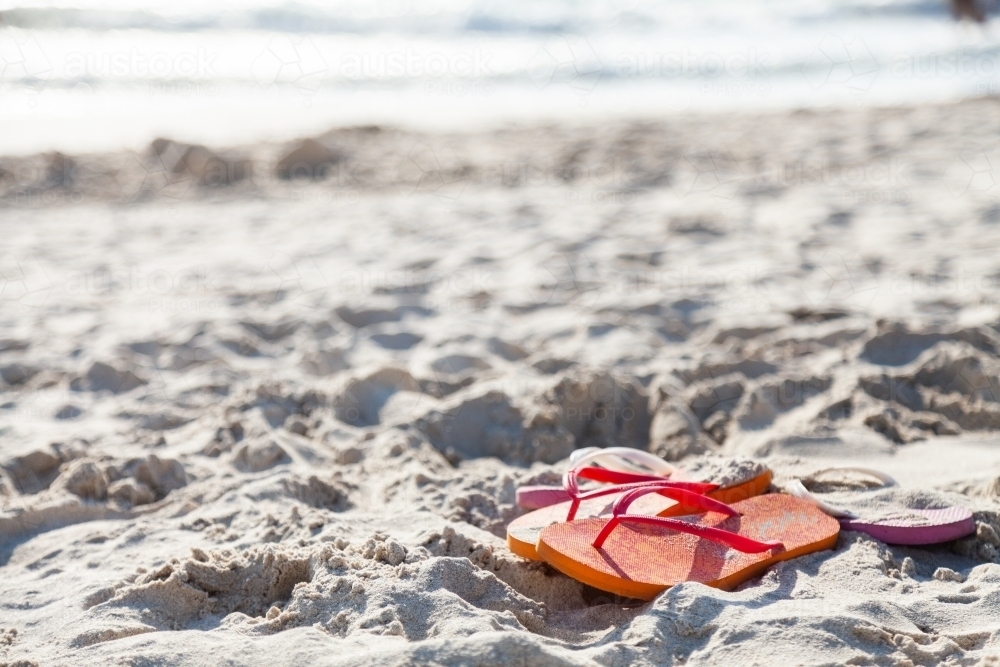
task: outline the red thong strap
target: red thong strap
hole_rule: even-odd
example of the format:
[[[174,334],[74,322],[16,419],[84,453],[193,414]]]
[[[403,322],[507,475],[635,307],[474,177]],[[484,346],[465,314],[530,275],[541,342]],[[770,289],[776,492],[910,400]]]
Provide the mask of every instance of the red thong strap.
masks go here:
[[[662,477],[615,471],[598,468],[584,468],[567,471],[564,476],[564,487],[572,501],[565,521],[573,521],[581,501],[606,495],[620,493],[636,488],[655,486],[658,492],[673,489],[688,491],[692,497],[718,488],[717,484],[696,482],[680,482],[666,481]],[[599,481],[616,481],[621,483],[585,492],[579,491],[578,476]],[[662,495],[680,500],[663,492]]]
[[[594,466],[588,466],[571,470],[577,477],[605,483],[614,483],[619,484],[646,481],[668,481],[668,479],[662,476],[613,470]]]
[[[668,482],[679,488],[684,488],[698,492],[707,492],[718,488],[718,484],[703,482],[675,481],[659,476],[617,471],[596,467],[585,467],[567,471],[563,477],[564,488],[569,494],[578,493],[578,479],[582,478],[605,483],[622,484],[631,484],[641,482]]]
[[[668,482],[663,480],[646,482],[634,482],[630,484],[619,484],[581,493],[579,487],[575,485],[576,480],[570,477],[571,473],[567,473],[568,481],[566,490],[572,500],[566,513],[566,520],[571,521],[576,518],[576,513],[582,501],[638,489],[650,488],[654,492],[683,504],[724,513],[728,506],[701,495],[706,492],[718,488],[716,484],[707,484],[699,482]],[[705,501],[711,504],[710,508],[704,505]]]
[[[661,476],[627,472],[613,470],[597,467],[590,466],[581,468],[575,468],[566,472],[563,477],[564,487],[569,494],[578,491],[578,478],[587,479],[604,483],[623,484],[628,484],[640,482],[670,482],[681,488],[686,488],[701,492],[713,490],[719,486],[711,483],[674,481]]]
[[[670,518],[644,515],[629,515],[625,513],[632,502],[644,495],[655,492],[662,494],[662,490],[650,485],[636,487],[621,496],[613,503],[612,516],[602,529],[592,544],[595,548],[600,549],[613,530],[623,521],[660,526],[695,535],[702,538],[721,543],[745,553],[759,553],[784,546],[780,541],[761,542],[726,530],[694,524]],[[701,507],[709,511],[721,511],[711,506],[720,505],[725,509],[721,512],[731,517],[739,514],[730,507],[701,495],[701,502],[693,499],[690,504]],[[695,505],[696,501],[702,504]]]

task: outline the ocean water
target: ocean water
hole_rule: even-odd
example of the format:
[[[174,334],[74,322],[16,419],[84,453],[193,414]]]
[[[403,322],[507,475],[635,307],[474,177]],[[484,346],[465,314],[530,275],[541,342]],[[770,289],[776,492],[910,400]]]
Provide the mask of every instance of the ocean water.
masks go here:
[[[720,110],[904,104],[1000,93],[1000,29],[952,22],[943,0],[344,0],[279,3],[272,0],[161,3],[150,0],[2,0],[0,12],[0,154],[28,153],[40,150],[91,151],[141,145],[158,135],[222,145],[261,139],[285,139],[345,124],[388,124],[433,128],[470,128],[544,120],[595,120]]]

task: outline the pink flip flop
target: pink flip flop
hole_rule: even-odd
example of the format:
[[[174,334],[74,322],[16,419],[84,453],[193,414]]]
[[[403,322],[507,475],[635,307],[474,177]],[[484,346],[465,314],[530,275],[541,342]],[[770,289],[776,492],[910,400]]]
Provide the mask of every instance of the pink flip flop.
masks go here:
[[[683,489],[729,503],[736,502],[766,492],[771,482],[771,472],[766,467],[755,464],[748,467],[739,466],[733,471],[726,467],[733,462],[728,459],[721,469],[710,461],[693,465],[693,480],[665,479],[658,475],[612,470],[586,465],[595,459],[580,456],[576,466],[564,474],[564,487],[545,487],[545,493],[555,496],[557,492],[566,500],[533,510],[514,519],[507,526],[507,544],[511,552],[528,559],[539,560],[536,545],[540,531],[552,524],[608,514],[616,496],[636,488],[658,485]],[[698,511],[697,506],[689,506],[672,499],[666,494],[650,494],[641,498],[636,509],[643,514],[666,516],[677,516]],[[583,490],[579,485],[579,479],[590,479],[609,484]],[[659,458],[647,453],[629,449],[624,454],[638,453],[637,460],[646,457]],[[670,466],[660,459],[663,466]],[[622,461],[611,461],[618,465]]]
[[[940,543],[960,538],[975,532],[976,528],[972,512],[967,509],[953,506],[940,508],[917,508],[898,503],[881,489],[853,494],[839,494],[838,502],[851,506],[850,509],[834,504],[809,491],[800,479],[794,479],[784,489],[792,495],[812,502],[820,509],[840,522],[842,529],[863,532],[887,544],[902,545],[924,545]],[[885,489],[898,486],[895,480],[886,474],[867,468],[844,467],[826,469],[813,473],[811,479],[828,472],[854,472],[879,480]]]
[[[542,485],[520,486],[516,492],[516,502],[519,508],[527,510],[536,510],[570,500],[567,476],[571,474],[576,478],[605,483],[618,484],[642,482],[668,481],[677,469],[659,457],[634,448],[616,447],[603,448],[589,447],[575,450],[570,457],[572,467],[566,473],[563,486]]]

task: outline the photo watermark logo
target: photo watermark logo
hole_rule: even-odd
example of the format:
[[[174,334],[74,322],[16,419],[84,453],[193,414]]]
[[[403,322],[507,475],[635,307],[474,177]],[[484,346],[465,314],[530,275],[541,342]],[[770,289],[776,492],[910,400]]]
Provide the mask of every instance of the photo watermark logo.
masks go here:
[[[945,170],[943,177],[946,186],[952,197],[956,198],[986,194],[995,200],[1000,193],[998,182],[1000,175],[1000,145],[985,148],[979,145],[969,145],[965,146]]]
[[[16,256],[10,253],[2,253],[0,257],[0,303],[15,303],[22,306],[31,307],[42,307],[51,295],[54,285],[49,273],[35,257],[27,256]]]
[[[0,84],[15,84],[39,91],[53,75],[54,67],[36,38],[31,32],[7,29],[0,31]]]
[[[392,180],[400,194],[407,196],[419,194],[432,194],[442,199],[456,201],[465,189],[467,178],[462,160],[448,147],[440,146],[435,148],[423,143],[419,143],[411,148],[393,171]]]
[[[878,293],[880,284],[877,274],[872,270],[871,263],[856,255],[845,255],[835,251],[823,252],[816,263],[811,265],[809,274],[803,278],[802,291],[808,302],[814,307],[843,307],[861,312],[866,311]]]
[[[528,74],[538,89],[542,89],[559,84],[568,85],[576,94],[585,95],[593,91],[600,79],[603,67],[597,54],[585,37],[568,35],[549,38],[529,61],[527,65]]]
[[[251,64],[251,72],[258,85],[266,90],[279,86],[291,86],[307,94],[313,94],[318,90],[329,71],[329,66],[325,58],[312,39],[307,36],[276,35],[270,38],[267,43]]]
[[[801,71],[814,91],[825,89],[845,89],[854,94],[864,94],[872,87],[879,73],[879,64],[863,39],[859,35],[846,40],[839,36],[827,34],[801,65]]]

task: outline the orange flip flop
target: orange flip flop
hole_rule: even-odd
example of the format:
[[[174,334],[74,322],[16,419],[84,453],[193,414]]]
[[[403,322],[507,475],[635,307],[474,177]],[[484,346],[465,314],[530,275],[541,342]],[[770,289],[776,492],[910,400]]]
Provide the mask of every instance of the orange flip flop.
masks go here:
[[[542,560],[535,550],[540,532],[548,526],[572,520],[609,515],[615,496],[609,497],[609,493],[619,495],[634,488],[627,484],[607,488],[603,494],[587,493],[577,503],[576,512],[572,511],[575,500],[562,502],[529,512],[511,521],[507,528],[507,544],[511,552],[530,560]],[[702,491],[707,497],[729,504],[762,494],[769,488],[771,481],[771,471],[766,469],[751,479],[727,486],[710,486]],[[637,513],[662,516],[677,516],[702,511],[696,507],[686,505],[661,494],[650,494],[640,498],[635,507]],[[567,478],[567,487],[573,483]]]
[[[651,487],[632,489],[615,500],[611,518],[590,518],[552,525],[541,531],[537,546],[538,555],[559,571],[592,587],[626,597],[650,600],[668,587],[690,580],[727,591],[760,574],[774,563],[836,546],[840,523],[808,501],[784,494],[763,495],[737,502],[722,510],[701,501],[702,506],[710,509],[702,514],[673,518],[624,513],[633,502],[657,491]]]

